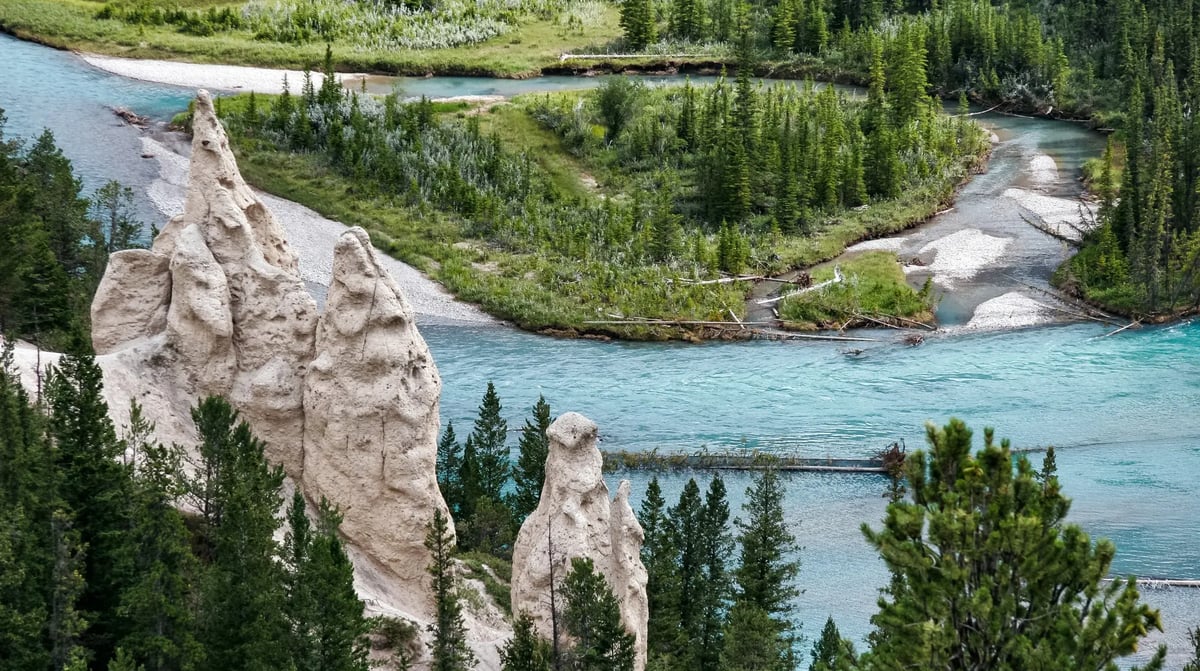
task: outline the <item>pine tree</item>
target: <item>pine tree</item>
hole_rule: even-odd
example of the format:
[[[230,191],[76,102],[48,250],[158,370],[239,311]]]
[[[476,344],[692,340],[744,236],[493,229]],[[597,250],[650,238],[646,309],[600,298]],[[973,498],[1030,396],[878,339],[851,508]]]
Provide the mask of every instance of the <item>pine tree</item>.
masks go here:
[[[890,504],[881,530],[863,529],[868,541],[878,549],[893,578],[875,616],[868,665],[870,669],[933,668],[953,670],[972,668],[1112,668],[1115,659],[1133,652],[1146,632],[1159,628],[1159,614],[1141,601],[1133,578],[1105,583],[1116,548],[1108,541],[1093,542],[1078,526],[1065,523],[1069,502],[1061,493],[1056,477],[1043,480],[1023,455],[1014,462],[1008,441],[996,444],[991,430],[986,431],[983,449],[972,455],[970,431],[957,419],[942,428],[928,427],[929,452],[909,453],[905,465],[911,499]],[[913,623],[938,622],[914,635]],[[1159,650],[1150,667],[1159,666],[1166,649]]]
[[[620,24],[624,32],[626,42],[630,48],[636,51],[643,50],[657,39],[655,21],[655,10],[651,0],[622,0],[621,7]]]
[[[281,467],[271,467],[264,458],[264,446],[223,399],[209,396],[192,411],[202,443],[201,454],[206,458],[215,453],[221,461],[211,484],[215,493],[214,508],[219,512],[208,529],[212,557],[204,578],[199,601],[199,639],[206,652],[200,671],[236,668],[252,671],[272,671],[286,667],[289,659],[283,568],[277,560],[279,552],[273,536],[280,523],[274,515],[281,505],[280,489],[284,477]]]
[[[41,223],[41,227],[46,233],[50,248],[58,263],[69,276],[77,275],[83,267],[81,242],[86,234],[88,201],[80,197],[81,183],[73,173],[71,164],[56,145],[53,133],[46,129],[36,140],[28,152],[23,163],[25,179],[30,187],[29,209]]]
[[[701,668],[717,668],[723,645],[723,629],[731,588],[731,579],[726,566],[733,552],[733,542],[729,529],[730,514],[723,479],[715,474],[709,485],[699,520],[700,551],[702,563],[702,582],[697,619],[698,638],[695,656]]]
[[[345,554],[338,532],[342,517],[339,511],[323,498],[317,512],[318,525],[314,530],[307,517],[304,497],[298,490],[294,495],[288,518],[290,531],[285,541],[284,556],[288,566],[286,610],[291,634],[289,645],[293,667],[298,671],[365,671],[369,668],[367,637],[369,625],[363,614],[363,605],[354,589],[353,565]]]
[[[341,101],[344,95],[334,68],[331,45],[327,42],[322,69],[322,83],[316,95],[316,102],[327,110],[333,110]]]
[[[540,501],[545,475],[545,465],[549,452],[549,441],[547,430],[552,422],[550,405],[540,396],[533,409],[533,421],[527,420],[522,430],[519,446],[519,455],[513,474],[515,490],[510,499],[510,507],[513,512],[514,520],[518,525],[531,513],[536,509]]]
[[[476,463],[478,471],[479,495],[495,502],[502,502],[502,490],[510,475],[509,451],[506,443],[508,426],[501,414],[502,410],[501,402],[493,384],[489,381],[485,394],[479,407],[479,415],[475,422],[471,436],[476,452]]]
[[[513,626],[514,630],[513,635],[508,642],[500,651],[501,671],[551,671],[551,652],[549,644],[537,634],[532,617],[526,611],[522,611],[515,620]]]
[[[722,660],[740,664],[737,660],[748,646],[761,646],[770,666],[742,666],[734,668],[791,668],[794,664],[792,624],[792,600],[800,593],[794,582],[801,566],[797,558],[799,548],[784,519],[783,504],[784,490],[777,471],[767,469],[747,490],[743,511],[747,516],[746,520],[737,519],[735,523],[739,531],[738,541],[741,548],[738,568],[735,572],[736,596],[726,631]]]
[[[450,510],[452,515],[457,516],[462,515],[462,488],[461,473],[463,462],[462,447],[457,440],[452,421],[449,421],[437,446],[436,476],[442,496]]]
[[[562,589],[565,605],[563,616],[567,631],[575,641],[570,653],[571,667],[574,671],[632,671],[635,659],[635,637],[626,631],[621,621],[619,605],[604,577],[595,571],[591,558],[572,558],[570,571],[564,579]]]
[[[648,647],[650,657],[672,654],[674,648],[679,620],[678,607],[679,594],[678,573],[675,567],[677,554],[670,529],[670,522],[658,480],[655,476],[648,485],[646,494],[638,513],[638,519],[644,533],[641,557],[648,574],[647,599],[649,608]]]
[[[669,31],[672,37],[685,40],[698,41],[703,38],[704,22],[703,4],[698,0],[673,0],[671,5]]]
[[[88,624],[77,604],[86,588],[84,573],[84,547],[79,533],[75,530],[70,514],[62,510],[57,510],[52,514],[51,527],[52,569],[49,602],[45,631],[50,651],[50,670],[63,671],[76,668],[86,669],[86,662],[80,667],[80,660],[86,660],[87,652],[80,642]]]
[[[136,455],[137,470],[131,498],[132,513],[131,542],[123,563],[131,581],[121,594],[119,610],[125,632],[119,643],[119,653],[145,671],[185,671],[194,667],[201,653],[195,634],[193,604],[200,567],[191,550],[190,537],[182,515],[174,505],[181,492],[182,458],[178,446],[165,446],[152,441],[153,427],[143,419],[140,408],[135,402],[131,406],[129,427],[125,442]]]
[[[102,661],[111,658],[122,627],[116,613],[126,577],[120,569],[127,547],[130,521],[128,501],[131,491],[131,469],[116,460],[123,452],[123,445],[117,440],[103,392],[103,373],[82,336],[76,336],[71,350],[62,357],[48,379],[49,429],[55,441],[56,462],[62,477],[60,491],[80,544],[87,549],[82,571],[83,585],[78,607],[90,621],[81,641]]]
[[[811,652],[812,662],[809,667],[810,671],[852,671],[857,668],[858,661],[853,645],[850,641],[842,638],[832,618],[829,617],[822,631],[820,639],[815,643]]]
[[[749,602],[737,601],[731,609],[724,632],[724,643],[720,659],[720,671],[792,671],[795,667],[788,642],[779,636],[777,624],[768,613]]]
[[[440,510],[435,510],[433,518],[427,526],[425,546],[431,554],[431,562],[428,569],[432,579],[436,613],[434,622],[429,625],[429,630],[433,637],[429,644],[432,656],[432,671],[465,671],[474,667],[476,660],[466,641],[466,630],[458,595],[454,580],[452,558],[454,540],[449,530],[449,522]]]
[[[677,504],[669,510],[668,521],[672,546],[676,552],[675,561],[678,578],[678,597],[675,606],[678,617],[678,629],[674,655],[678,662],[686,666],[691,666],[695,659],[702,636],[702,609],[705,598],[705,559],[702,534],[704,509],[698,485],[693,477],[685,484]]]

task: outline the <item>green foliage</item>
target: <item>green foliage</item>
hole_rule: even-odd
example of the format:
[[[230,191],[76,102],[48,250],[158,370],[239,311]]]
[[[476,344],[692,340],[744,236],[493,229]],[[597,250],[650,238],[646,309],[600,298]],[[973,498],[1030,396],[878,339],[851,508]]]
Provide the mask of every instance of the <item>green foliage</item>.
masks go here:
[[[463,497],[457,522],[459,542],[464,549],[511,556],[511,544],[515,536],[512,514],[506,503],[503,490],[510,477],[511,467],[507,438],[507,421],[503,418],[501,402],[493,384],[489,382],[479,409],[479,413],[465,447],[459,473]]]
[[[1052,474],[1042,478],[1023,455],[1014,460],[1008,442],[994,443],[992,430],[986,430],[983,449],[972,455],[970,431],[957,419],[942,428],[928,427],[929,452],[909,454],[905,466],[911,499],[890,504],[881,530],[862,528],[867,539],[878,551],[894,577],[875,616],[867,667],[882,669],[919,668],[967,669],[984,663],[993,668],[1116,668],[1115,659],[1132,653],[1149,630],[1160,629],[1159,614],[1141,601],[1133,578],[1104,584],[1116,549],[1107,540],[1094,543],[1078,526],[1064,522],[1069,505]],[[1160,668],[1165,649],[1160,649],[1148,668]]]
[[[571,569],[563,580],[561,592],[565,602],[563,617],[567,632],[574,640],[568,656],[568,667],[574,671],[631,671],[635,662],[634,636],[625,630],[621,621],[619,605],[604,577],[595,571],[591,558],[576,558],[571,559]]]
[[[463,509],[463,500],[461,476],[463,462],[462,445],[458,442],[451,420],[447,426],[438,442],[436,466],[436,474],[439,487],[442,496],[450,510],[452,516],[457,516],[461,514]]]
[[[654,2],[650,0],[622,0],[621,7],[620,24],[624,32],[625,41],[630,49],[637,50],[642,50],[655,41],[657,37]]]
[[[809,667],[810,671],[852,671],[857,668],[858,660],[852,643],[841,637],[832,617],[829,617],[818,640],[814,645],[811,654],[812,662]]]
[[[932,321],[932,311],[936,301],[931,284],[927,283],[921,290],[915,290],[908,285],[906,277],[894,254],[889,252],[868,252],[847,261],[841,269],[845,280],[784,300],[779,311],[784,319],[795,324],[825,326],[852,324],[872,324],[863,315],[885,321],[898,317],[923,321]],[[823,282],[833,278],[832,268],[824,267],[812,272],[813,282]]]
[[[552,420],[550,407],[543,396],[539,396],[537,403],[533,406],[532,421],[527,419],[521,430],[518,459],[512,471],[514,490],[508,501],[514,516],[514,522],[519,526],[537,507],[540,500],[545,477],[545,465],[549,452],[549,440],[547,432]]]
[[[234,667],[260,671],[282,668],[290,661],[287,643],[288,624],[281,606],[285,599],[283,567],[277,562],[278,547],[273,537],[280,521],[274,516],[282,502],[279,492],[284,476],[281,468],[269,466],[263,453],[264,445],[221,397],[207,397],[192,411],[202,443],[201,454],[205,460],[204,487],[215,495],[212,504],[201,510],[205,517],[207,539],[212,556],[200,589],[198,637],[207,652],[200,668],[214,671]]]
[[[125,575],[120,569],[128,538],[125,533],[129,526],[127,502],[132,488],[132,469],[118,460],[125,447],[117,438],[103,393],[103,373],[86,343],[77,340],[72,350],[64,355],[51,373],[47,385],[49,416],[48,429],[55,442],[56,468],[62,480],[58,490],[71,517],[62,519],[86,550],[86,560],[81,563],[81,590],[78,606],[90,624],[79,640],[101,659],[109,659],[124,625],[115,617],[120,595],[125,585]]]
[[[722,663],[745,669],[791,668],[794,664],[792,623],[793,601],[799,594],[795,581],[800,569],[799,547],[784,518],[783,504],[784,490],[777,471],[768,470],[763,472],[747,490],[743,508],[746,518],[736,520],[740,550],[739,563],[733,574],[736,584],[735,601],[726,627],[724,647],[721,654]],[[749,648],[760,648],[752,655]]]
[[[431,554],[431,562],[428,569],[431,576],[435,603],[435,620],[428,626],[433,638],[429,643],[433,671],[466,671],[474,666],[475,658],[466,641],[466,630],[453,573],[452,558],[454,539],[446,516],[436,509],[427,529],[425,546]]]
[[[535,630],[533,620],[529,613],[522,611],[514,621],[514,632],[512,638],[500,651],[501,671],[551,671],[551,651],[549,643],[539,636]]]

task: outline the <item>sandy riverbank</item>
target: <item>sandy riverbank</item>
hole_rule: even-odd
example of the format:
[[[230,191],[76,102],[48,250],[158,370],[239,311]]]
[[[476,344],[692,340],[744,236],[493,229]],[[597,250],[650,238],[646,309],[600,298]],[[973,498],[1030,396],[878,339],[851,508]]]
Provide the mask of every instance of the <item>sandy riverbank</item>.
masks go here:
[[[290,244],[300,257],[300,274],[318,301],[323,304],[325,291],[331,281],[333,248],[338,238],[348,227],[299,204],[256,190],[257,195],[261,198],[283,228]],[[381,253],[381,261],[401,287],[417,315],[419,323],[496,324],[500,323],[474,306],[456,299],[440,285],[413,267]],[[157,209],[167,218],[182,212],[186,193],[188,159],[157,139],[143,137],[143,154],[151,155],[160,165],[160,177],[150,185],[148,192]],[[184,143],[180,149],[187,150]]]
[[[191,63],[157,60],[130,59],[90,54],[79,54],[83,60],[96,68],[125,77],[150,82],[198,89],[203,88],[222,91],[254,91],[260,93],[276,94],[282,92],[285,75],[292,93],[300,91],[305,73],[300,71],[226,65]],[[367,76],[359,73],[338,74],[339,80],[347,84],[358,81]],[[313,85],[319,88],[324,78],[319,72],[312,72]]]

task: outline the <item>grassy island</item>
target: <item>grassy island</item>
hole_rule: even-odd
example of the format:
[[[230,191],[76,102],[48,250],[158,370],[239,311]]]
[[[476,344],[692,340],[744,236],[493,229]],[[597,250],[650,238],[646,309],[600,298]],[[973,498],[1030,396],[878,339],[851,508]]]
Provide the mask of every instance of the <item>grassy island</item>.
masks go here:
[[[736,324],[747,317],[748,277],[774,276],[834,258],[853,242],[890,233],[922,221],[951,199],[956,188],[988,151],[984,134],[974,122],[941,114],[930,98],[884,94],[882,65],[867,99],[852,99],[832,88],[757,84],[746,75],[707,86],[651,88],[621,77],[594,91],[530,95],[499,106],[475,107],[373,98],[305,83],[295,95],[226,98],[219,109],[230,128],[245,175],[263,188],[370,231],[378,247],[428,272],[460,297],[527,329],[633,338],[706,337],[701,322]],[[914,320],[929,316],[928,297],[907,287],[893,257],[889,274],[874,260],[870,281],[854,282],[854,292],[829,292],[823,314],[844,318],[874,300],[862,292],[901,297],[886,304]],[[814,313],[808,327],[832,323]]]

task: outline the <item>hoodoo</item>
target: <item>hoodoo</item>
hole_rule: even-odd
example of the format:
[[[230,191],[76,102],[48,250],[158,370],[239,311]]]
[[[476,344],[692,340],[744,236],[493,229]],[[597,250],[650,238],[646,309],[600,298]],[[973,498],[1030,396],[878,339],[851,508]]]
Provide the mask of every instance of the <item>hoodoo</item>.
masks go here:
[[[326,497],[340,506],[345,515],[342,530],[359,561],[359,580],[401,610],[424,620],[431,614],[424,527],[436,509],[448,512],[436,483],[435,467],[441,381],[406,298],[374,253],[366,233],[357,227],[342,234],[334,252],[334,275],[323,317],[299,275],[297,259],[272,215],[243,180],[208,93],[198,93],[193,120],[194,137],[185,211],[167,224],[149,249],[114,253],[92,306],[93,342],[108,378],[125,381],[108,389],[110,408],[127,408],[130,397],[138,399],[164,439],[190,444],[188,410],[200,396],[225,395],[267,445],[267,456],[280,464],[311,498]]]
[[[526,520],[519,531],[513,554],[512,607],[514,614],[527,610],[534,618],[541,635],[549,638],[552,632],[549,597],[552,581],[556,586],[568,572],[571,558],[588,557],[608,582],[620,604],[623,625],[636,637],[636,670],[645,668],[648,609],[646,592],[647,574],[639,555],[645,535],[628,502],[629,484],[623,481],[614,500],[609,500],[609,490],[603,478],[601,454],[596,445],[597,426],[579,413],[568,412],[557,419],[548,430],[550,448],[545,470],[545,479],[538,507]]]

